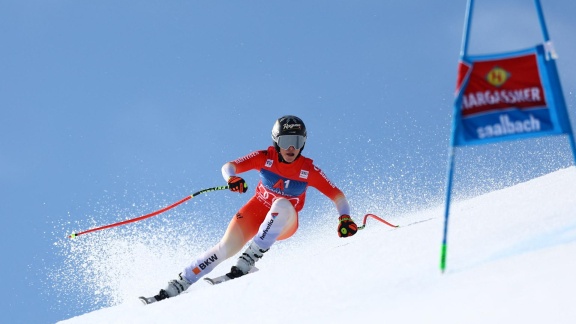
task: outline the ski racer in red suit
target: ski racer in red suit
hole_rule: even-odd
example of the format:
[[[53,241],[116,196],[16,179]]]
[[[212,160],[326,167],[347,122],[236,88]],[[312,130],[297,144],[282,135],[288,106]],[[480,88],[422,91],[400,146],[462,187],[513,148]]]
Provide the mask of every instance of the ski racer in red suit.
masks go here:
[[[261,178],[257,186],[255,194],[232,218],[222,239],[214,246],[200,255],[163,289],[155,297],[141,298],[146,304],[178,295],[213,269],[224,260],[237,254],[246,244],[250,243],[227,275],[231,279],[245,275],[250,269],[276,241],[287,239],[295,233],[298,227],[298,212],[304,207],[307,187],[312,186],[333,201],[339,215],[338,236],[343,237],[353,236],[357,231],[357,226],[351,218],[349,204],[345,196],[309,158],[301,155],[307,138],[305,125],[299,117],[287,115],[280,118],[275,122],[272,131],[273,146],[265,150],[257,151],[231,162],[226,163],[222,168],[222,174],[232,192],[245,193],[248,185],[238,174],[252,170],[258,170]]]

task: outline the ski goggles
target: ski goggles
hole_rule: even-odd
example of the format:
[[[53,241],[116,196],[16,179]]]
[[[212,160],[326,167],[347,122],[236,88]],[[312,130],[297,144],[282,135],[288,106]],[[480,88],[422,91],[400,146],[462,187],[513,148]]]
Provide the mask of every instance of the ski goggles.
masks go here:
[[[300,149],[304,146],[306,139],[306,137],[301,135],[283,135],[278,137],[277,143],[280,148],[287,150],[292,146],[296,149]]]

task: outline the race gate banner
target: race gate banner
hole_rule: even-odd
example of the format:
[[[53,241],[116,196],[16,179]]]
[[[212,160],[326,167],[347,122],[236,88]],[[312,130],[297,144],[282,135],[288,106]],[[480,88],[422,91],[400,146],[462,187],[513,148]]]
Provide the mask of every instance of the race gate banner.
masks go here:
[[[569,133],[571,129],[555,63],[550,53],[546,51],[543,44],[530,49],[502,54],[462,57],[459,63],[455,107],[455,146],[489,143],[524,138]]]

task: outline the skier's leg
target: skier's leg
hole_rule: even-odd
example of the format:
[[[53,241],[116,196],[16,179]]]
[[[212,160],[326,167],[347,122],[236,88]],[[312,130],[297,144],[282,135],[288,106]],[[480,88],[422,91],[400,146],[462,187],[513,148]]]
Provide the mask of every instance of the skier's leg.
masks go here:
[[[228,276],[234,278],[246,274],[249,270],[277,240],[287,238],[294,234],[298,226],[298,220],[297,213],[291,202],[283,197],[274,201],[264,220],[261,224],[258,231],[247,248],[238,259],[236,266],[233,266]]]
[[[247,204],[243,206],[230,222],[226,232],[220,241],[215,245],[200,255],[178,275],[178,278],[169,282],[166,288],[162,289],[159,294],[155,296],[156,300],[160,300],[180,294],[192,284],[211,271],[220,263],[230,257],[238,253],[241,249],[257,232],[260,225],[269,209],[255,198],[252,198]]]
[[[286,239],[294,234],[298,226],[298,220],[297,213],[290,201],[284,198],[280,198],[275,200],[272,205],[264,220],[259,227],[258,233],[254,236],[253,241],[262,249],[267,250],[279,239]]]
[[[202,277],[210,272],[223,261],[239,252],[244,246],[257,232],[260,225],[264,219],[268,210],[261,202],[254,198],[244,205],[232,219],[222,239],[214,246],[202,254],[184,270],[182,276],[191,283],[194,283]]]

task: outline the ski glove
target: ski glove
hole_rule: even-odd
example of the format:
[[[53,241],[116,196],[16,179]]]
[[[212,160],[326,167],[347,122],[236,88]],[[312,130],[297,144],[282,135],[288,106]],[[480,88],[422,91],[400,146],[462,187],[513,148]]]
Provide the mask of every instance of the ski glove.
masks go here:
[[[352,236],[357,233],[358,228],[354,221],[353,221],[349,215],[344,214],[339,217],[338,233],[339,237],[347,237]]]
[[[235,176],[231,176],[228,180],[228,182],[229,190],[233,192],[238,192],[241,194],[246,192],[248,188],[248,187],[243,178]]]

